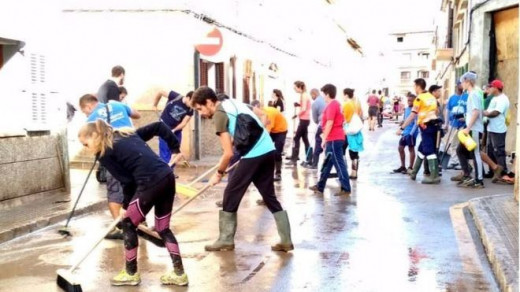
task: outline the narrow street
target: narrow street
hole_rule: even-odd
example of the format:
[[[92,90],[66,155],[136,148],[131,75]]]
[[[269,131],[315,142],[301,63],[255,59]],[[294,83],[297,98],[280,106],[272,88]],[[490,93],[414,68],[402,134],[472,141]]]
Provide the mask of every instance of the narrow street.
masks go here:
[[[204,246],[218,237],[218,209],[215,204],[224,185],[219,185],[201,200],[197,200],[173,217],[171,224],[179,244],[190,283],[188,288],[161,286],[158,277],[172,266],[167,251],[140,239],[138,259],[142,281],[140,286],[120,288],[110,286],[109,279],[124,266],[123,241],[104,240],[76,272],[85,291],[231,291],[371,291],[498,291],[475,228],[463,203],[473,198],[511,192],[511,187],[495,185],[486,179],[486,188],[478,190],[457,188],[448,178],[456,172],[446,170],[441,185],[424,185],[410,180],[408,176],[390,173],[398,164],[396,125],[388,123],[376,132],[365,132],[365,151],[361,154],[359,178],[353,182],[353,193],[349,198],[332,196],[339,186],[334,179],[330,180],[324,196],[315,195],[307,188],[316,182],[317,172],[285,166],[283,172],[283,182],[277,186],[277,194],[290,217],[295,251],[286,254],[270,251],[270,244],[278,240],[275,223],[269,211],[255,202],[261,197],[253,186],[245,197],[238,213],[238,230],[235,239],[236,251],[211,253],[204,251]],[[99,212],[76,218],[71,222],[73,238],[64,239],[56,232],[63,222],[0,245],[0,291],[60,291],[56,285],[56,269],[65,268],[97,238],[110,220],[107,212]],[[152,216],[148,216],[148,224],[153,224]],[[182,179],[189,175],[178,172]],[[174,209],[183,201],[176,200]]]

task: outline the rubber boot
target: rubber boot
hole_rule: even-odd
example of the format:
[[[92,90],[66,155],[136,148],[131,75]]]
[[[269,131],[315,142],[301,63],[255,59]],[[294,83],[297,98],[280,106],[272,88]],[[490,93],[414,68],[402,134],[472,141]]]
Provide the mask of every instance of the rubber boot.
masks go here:
[[[280,161],[275,161],[275,170],[274,181],[281,181],[281,174],[282,162]]]
[[[439,166],[437,158],[432,158],[434,159],[427,159],[429,168],[430,170],[430,176],[426,177],[424,177],[421,183],[424,184],[439,184],[441,180],[440,181],[439,172]]]
[[[294,249],[294,247],[291,238],[291,234],[290,225],[287,213],[285,210],[273,213],[275,220],[276,224],[281,241],[275,245],[271,246],[273,251],[282,251],[287,252]]]
[[[229,251],[234,250],[234,236],[236,231],[237,225],[237,214],[235,213],[226,212],[221,210],[219,213],[219,232],[220,232],[218,240],[211,245],[204,246],[206,251]]]
[[[417,173],[418,173],[422,165],[423,161],[423,159],[417,156],[415,162],[413,169],[410,173],[410,177],[412,180],[416,180]]]
[[[351,173],[349,177],[351,178],[349,179],[357,179],[357,175],[358,169],[359,160],[357,159],[353,160],[352,161],[352,168]]]

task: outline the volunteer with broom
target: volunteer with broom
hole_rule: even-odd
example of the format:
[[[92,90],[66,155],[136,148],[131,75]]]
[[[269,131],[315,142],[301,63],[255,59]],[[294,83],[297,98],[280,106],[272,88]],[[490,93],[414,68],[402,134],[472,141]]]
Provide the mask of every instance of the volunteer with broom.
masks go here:
[[[88,123],[81,128],[78,136],[81,143],[91,152],[98,156],[100,162],[123,185],[125,214],[121,222],[123,227],[126,265],[124,269],[110,281],[114,286],[137,285],[141,282],[137,267],[137,250],[138,246],[137,227],[144,219],[153,206],[155,210],[155,229],[163,240],[173,262],[173,271],[161,276],[160,281],[164,284],[171,284],[183,286],[188,284],[188,279],[184,270],[177,241],[169,226],[175,191],[175,179],[170,167],[153,152],[145,142],[156,136],[161,137],[173,153],[180,153],[178,141],[167,126],[160,121],[141,128],[134,132],[131,128],[114,129],[101,119]],[[173,163],[180,159],[183,155],[176,155],[172,162]]]
[[[215,126],[223,151],[218,172],[210,179],[209,184],[214,185],[220,182],[233,155],[233,144],[242,156],[224,191],[223,202],[223,208],[219,215],[219,228],[220,234],[218,240],[204,248],[208,251],[234,250],[234,237],[237,226],[237,213],[239,205],[248,187],[252,182],[256,186],[269,210],[273,213],[276,223],[281,242],[271,247],[275,251],[289,251],[294,248],[291,240],[289,219],[286,212],[281,206],[275,195],[273,176],[275,165],[275,147],[269,135],[256,115],[245,104],[229,100],[220,101],[212,88],[202,86],[195,91],[192,98],[192,106],[205,118],[213,119]],[[236,138],[250,138],[251,143],[240,143],[241,139]]]

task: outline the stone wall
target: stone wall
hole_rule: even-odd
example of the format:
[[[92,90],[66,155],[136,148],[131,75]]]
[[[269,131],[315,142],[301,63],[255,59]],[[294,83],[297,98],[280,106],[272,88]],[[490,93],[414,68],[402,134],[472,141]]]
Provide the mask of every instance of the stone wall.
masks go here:
[[[65,132],[53,135],[45,135],[33,137],[14,137],[0,138],[0,201],[22,197],[30,195],[59,190],[70,191],[70,180],[69,173]]]

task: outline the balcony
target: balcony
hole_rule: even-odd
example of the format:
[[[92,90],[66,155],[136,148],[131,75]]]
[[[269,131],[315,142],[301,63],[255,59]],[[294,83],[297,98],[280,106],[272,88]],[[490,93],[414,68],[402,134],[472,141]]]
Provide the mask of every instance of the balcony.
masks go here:
[[[452,60],[454,54],[453,49],[454,48],[446,48],[440,49],[440,48],[436,50],[436,52],[435,59],[438,61],[451,61],[451,58]]]

